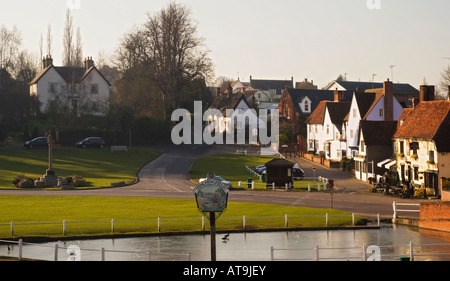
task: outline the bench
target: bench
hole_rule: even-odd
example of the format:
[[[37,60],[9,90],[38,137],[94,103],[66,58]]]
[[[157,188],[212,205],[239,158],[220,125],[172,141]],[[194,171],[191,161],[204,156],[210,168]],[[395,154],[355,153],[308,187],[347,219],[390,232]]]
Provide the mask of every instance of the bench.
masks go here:
[[[123,151],[128,152],[128,150],[127,146],[111,146],[111,152],[119,151]]]

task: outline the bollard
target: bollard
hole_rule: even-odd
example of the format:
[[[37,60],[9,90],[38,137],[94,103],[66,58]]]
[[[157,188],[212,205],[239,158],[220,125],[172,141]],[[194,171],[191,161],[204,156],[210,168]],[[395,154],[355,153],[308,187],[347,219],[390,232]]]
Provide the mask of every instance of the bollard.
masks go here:
[[[202,231],[206,230],[205,229],[205,218],[203,215],[202,220]]]
[[[63,220],[63,235],[66,235],[66,220]]]
[[[159,233],[161,229],[161,221],[159,217],[158,216],[157,223],[157,229]]]
[[[352,213],[352,225],[355,226],[355,213]]]
[[[317,190],[320,191],[320,183],[317,183]]]
[[[14,223],[15,222],[11,221],[11,236],[15,235],[14,234]]]
[[[288,183],[286,183],[285,185],[285,189],[287,192],[288,188]]]
[[[378,212],[377,217],[377,225],[380,226],[380,215]]]
[[[252,183],[251,187],[253,191],[254,187],[255,182],[252,182]]]
[[[285,214],[285,227],[288,228],[288,216],[289,215]]]
[[[58,244],[55,244],[54,249],[54,261],[58,261]]]
[[[275,183],[273,181],[272,186],[272,190],[275,190]]]
[[[241,188],[241,181],[238,182],[238,187]]]
[[[18,259],[21,260],[22,260],[22,252],[23,240],[21,239],[19,239],[19,248]]]
[[[114,219],[112,219],[111,222],[111,232],[114,233]]]
[[[101,261],[105,261],[105,249],[103,246],[101,249]]]
[[[326,214],[326,226],[328,226],[329,220],[329,216],[327,212]]]
[[[308,183],[308,192],[312,191],[311,190],[311,183]]]
[[[243,230],[247,229],[246,228],[246,217],[244,214],[243,219]]]

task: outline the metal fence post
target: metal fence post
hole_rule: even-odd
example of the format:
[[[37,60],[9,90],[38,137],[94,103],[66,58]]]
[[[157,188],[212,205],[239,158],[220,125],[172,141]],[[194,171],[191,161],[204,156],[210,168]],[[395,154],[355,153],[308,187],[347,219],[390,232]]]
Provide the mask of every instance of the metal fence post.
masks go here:
[[[56,243],[54,247],[54,261],[58,261],[58,244]]]
[[[285,214],[285,226],[287,229],[288,225],[288,216],[289,215]]]
[[[158,216],[157,223],[157,229],[159,233],[161,229],[161,220]]]
[[[246,228],[246,217],[244,214],[243,219],[243,230],[247,229]]]
[[[14,223],[15,222],[11,221],[11,236],[15,235],[14,234]]]
[[[101,249],[101,261],[105,261],[105,249],[103,246]]]
[[[410,248],[410,261],[414,261],[414,256],[413,243],[414,242],[410,241],[410,246],[409,244]]]
[[[23,240],[21,239],[19,239],[19,251],[18,256],[19,260],[22,260],[22,252]]]
[[[328,226],[329,222],[329,216],[327,212],[326,214],[326,226]]]
[[[205,229],[205,218],[203,215],[202,220],[202,231],[206,230]]]
[[[319,261],[319,245],[315,245],[315,261]]]
[[[396,203],[397,202],[393,201],[393,219],[396,219],[397,218],[396,209]]]
[[[112,219],[111,222],[111,232],[114,233],[114,219]]]
[[[380,215],[381,214],[377,213],[377,225],[380,226]]]
[[[352,225],[355,226],[355,213],[352,213]]]
[[[66,220],[63,220],[63,235],[66,235]]]

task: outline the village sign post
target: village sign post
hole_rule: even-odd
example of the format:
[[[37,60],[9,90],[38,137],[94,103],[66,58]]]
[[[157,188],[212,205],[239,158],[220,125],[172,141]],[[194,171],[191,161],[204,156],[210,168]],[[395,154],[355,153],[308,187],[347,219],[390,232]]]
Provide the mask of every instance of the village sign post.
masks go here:
[[[215,175],[213,173],[209,173],[207,179],[198,184],[194,190],[197,206],[197,207],[210,221],[211,252],[211,261],[216,261],[215,221],[226,208],[228,199],[228,187],[220,181],[215,179]]]

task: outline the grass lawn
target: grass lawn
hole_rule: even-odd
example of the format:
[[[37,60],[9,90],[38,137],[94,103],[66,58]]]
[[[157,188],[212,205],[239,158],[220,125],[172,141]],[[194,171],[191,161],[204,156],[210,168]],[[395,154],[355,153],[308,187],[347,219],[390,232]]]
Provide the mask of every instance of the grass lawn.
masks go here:
[[[251,174],[246,170],[246,164],[249,168],[253,168],[258,165],[262,165],[273,159],[273,157],[261,156],[255,156],[231,154],[225,155],[215,155],[203,157],[196,160],[192,166],[190,172],[190,177],[193,182],[198,183],[200,178],[205,178],[208,172],[213,172],[217,175],[232,183],[234,188],[238,186],[239,181],[241,181],[241,187],[247,188],[247,179],[250,178],[255,182],[255,190],[266,190],[266,183],[261,181],[258,177]],[[311,191],[317,191],[317,182],[300,180],[301,181],[294,181],[294,191],[304,190],[308,190],[308,182],[311,186]]]
[[[108,235],[112,235],[111,222],[114,218],[114,234],[142,234],[159,233],[157,221],[160,217],[161,227],[160,232],[186,232],[202,230],[202,214],[197,210],[195,199],[173,199],[121,197],[59,196],[0,196],[0,237],[4,239],[34,237],[62,237],[62,222],[66,219],[66,237]],[[289,217],[289,228],[309,227],[325,227],[325,214],[329,213],[329,227],[352,225],[351,213],[336,210],[251,203],[229,202],[227,209],[217,221],[216,227],[218,231],[243,230],[243,216],[246,216],[246,229],[285,228],[285,214]],[[209,222],[205,219],[205,230],[209,231]],[[11,221],[14,221],[14,232],[11,236]]]
[[[62,177],[74,175],[79,175],[86,179],[88,187],[97,187],[110,186],[111,183],[124,181],[128,183],[133,182],[136,178],[136,173],[140,167],[157,156],[157,152],[147,149],[129,149],[128,153],[124,152],[116,152],[112,153],[109,149],[69,149],[65,148],[53,150],[53,168],[58,176]],[[47,149],[18,149],[16,150],[0,150],[0,188],[17,188],[11,183],[17,175],[24,175],[35,179],[43,176],[48,168],[48,153]]]

